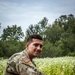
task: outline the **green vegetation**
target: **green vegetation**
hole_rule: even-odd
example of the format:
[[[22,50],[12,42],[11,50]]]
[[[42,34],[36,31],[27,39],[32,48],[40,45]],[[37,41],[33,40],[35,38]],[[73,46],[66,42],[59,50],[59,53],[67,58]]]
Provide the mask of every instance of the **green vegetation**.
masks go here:
[[[43,72],[47,75],[75,75],[75,57],[60,57],[58,58],[51,58],[37,59],[35,60],[38,65],[37,66],[38,69]]]
[[[75,56],[75,19],[74,15],[70,14],[71,15],[62,15],[51,24],[48,23],[48,19],[45,17],[40,21],[36,24],[34,26],[33,24],[29,26],[25,33],[25,37],[22,41],[22,39],[24,35],[24,33],[22,31],[21,27],[17,27],[17,25],[12,25],[11,27],[9,26],[3,30],[3,34],[0,37],[0,57],[9,57],[13,54],[17,52],[19,52],[25,49],[25,42],[28,36],[32,34],[39,34],[43,37],[44,41],[43,44],[44,42],[43,50],[39,57],[45,57],[43,58],[50,57],[54,57],[69,56]]]
[[[46,74],[47,75],[75,75],[75,57],[60,57],[58,58],[38,58],[34,59],[35,62],[37,66],[38,70],[39,70]],[[3,72],[6,66],[6,64],[7,60],[5,59],[0,59],[0,75],[3,75]]]
[[[0,58],[0,75],[3,75],[3,73],[5,70],[6,65],[7,61],[7,59]]]

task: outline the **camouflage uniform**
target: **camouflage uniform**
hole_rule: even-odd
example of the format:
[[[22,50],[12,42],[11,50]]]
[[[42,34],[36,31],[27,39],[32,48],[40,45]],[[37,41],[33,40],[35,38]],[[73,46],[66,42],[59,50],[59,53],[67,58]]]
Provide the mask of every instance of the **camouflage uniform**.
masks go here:
[[[37,70],[35,65],[33,61],[30,60],[28,55],[26,51],[25,50],[19,53],[17,53],[11,56],[8,61],[7,64],[6,70],[4,75],[45,75]]]

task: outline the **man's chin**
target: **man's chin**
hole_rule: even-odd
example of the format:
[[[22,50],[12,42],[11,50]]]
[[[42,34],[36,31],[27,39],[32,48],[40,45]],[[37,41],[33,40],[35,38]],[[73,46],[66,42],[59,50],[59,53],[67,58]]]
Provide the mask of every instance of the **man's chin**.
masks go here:
[[[39,56],[39,54],[34,54],[34,58],[35,57]]]

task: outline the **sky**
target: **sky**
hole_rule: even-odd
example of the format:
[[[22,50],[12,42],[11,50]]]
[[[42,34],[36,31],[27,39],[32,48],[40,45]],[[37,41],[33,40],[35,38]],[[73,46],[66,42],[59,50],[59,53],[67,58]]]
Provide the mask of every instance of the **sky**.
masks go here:
[[[48,23],[51,24],[55,21],[55,19],[59,18],[61,15],[66,15],[73,14],[75,17],[75,0],[0,0],[0,36],[2,33],[4,28],[8,27],[6,26],[11,26],[16,24],[17,26],[21,26],[22,30],[24,33],[25,34],[27,28],[28,30],[29,25],[34,24],[32,25],[36,24],[44,18],[42,17],[46,17],[48,19]]]

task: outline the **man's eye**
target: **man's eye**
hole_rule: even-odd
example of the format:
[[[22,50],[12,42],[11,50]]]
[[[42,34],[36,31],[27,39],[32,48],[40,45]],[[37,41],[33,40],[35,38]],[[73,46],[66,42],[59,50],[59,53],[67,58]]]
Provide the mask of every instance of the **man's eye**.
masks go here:
[[[42,45],[36,44],[34,44],[35,47],[40,46],[41,49],[42,47]]]
[[[33,45],[37,47],[38,45],[39,44],[35,44]]]
[[[40,45],[40,48],[42,48],[42,45]]]

